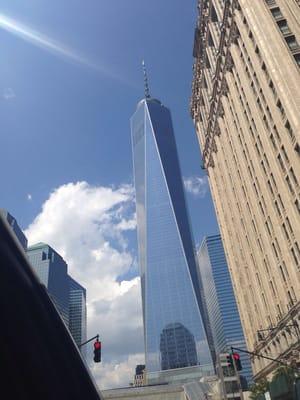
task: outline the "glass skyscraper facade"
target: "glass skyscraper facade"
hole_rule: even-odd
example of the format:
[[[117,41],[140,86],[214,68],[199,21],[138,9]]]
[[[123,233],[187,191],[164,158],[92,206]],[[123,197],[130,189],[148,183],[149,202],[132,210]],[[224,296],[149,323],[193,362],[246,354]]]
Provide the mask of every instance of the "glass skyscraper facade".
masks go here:
[[[79,284],[79,283],[69,276],[69,329],[77,345],[79,345],[85,341],[87,337],[87,331],[86,327],[87,323],[86,304],[86,289]],[[83,347],[81,351],[85,351],[85,347]]]
[[[33,269],[36,273],[40,280],[46,287],[49,295],[69,330],[76,344],[79,345],[86,340],[87,332],[86,293],[86,289],[75,280],[68,275],[68,265],[56,251],[48,245],[44,243],[38,243],[27,248],[27,255]],[[83,355],[85,355],[84,346],[81,350]]]
[[[220,234],[219,235],[205,237],[199,249],[198,254],[199,265],[204,291],[204,296],[208,312],[208,316],[212,332],[214,345],[216,353],[223,353],[229,351],[231,346],[247,350],[243,331],[234,293],[230,275]],[[244,353],[240,353],[243,369],[240,374],[245,377],[249,383],[252,379],[252,371],[250,357]]]
[[[186,205],[185,198],[170,111],[156,99],[146,97],[146,99],[140,101],[131,120],[131,126],[136,198],[139,262],[141,281],[146,367],[147,373],[201,365],[212,365],[212,359],[208,344],[205,320],[205,306],[202,301],[202,289],[200,280]]]
[[[27,254],[32,267],[38,276],[40,280],[46,287],[50,296],[57,308],[67,327],[69,326],[69,280],[67,272],[67,264],[59,254],[47,244],[43,243],[38,243],[38,244],[28,247]]]
[[[24,250],[26,250],[27,246],[27,239],[26,237],[19,226],[16,220],[7,210],[3,209],[0,208],[0,214],[7,223]]]

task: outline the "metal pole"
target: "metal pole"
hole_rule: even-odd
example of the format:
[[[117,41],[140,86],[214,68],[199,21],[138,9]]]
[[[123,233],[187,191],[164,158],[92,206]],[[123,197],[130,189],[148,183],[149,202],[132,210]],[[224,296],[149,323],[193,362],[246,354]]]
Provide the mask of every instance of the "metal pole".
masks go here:
[[[266,356],[260,354],[255,352],[251,352],[246,350],[234,347],[231,348],[237,351],[242,352],[255,356],[260,357],[273,361],[277,363],[291,368],[299,372],[299,370],[298,368],[294,368],[292,367],[288,364],[279,360]]]
[[[99,340],[99,334],[97,334],[97,335],[84,342],[77,346],[80,348],[84,345],[95,339],[97,339],[98,342]]]
[[[241,400],[244,400],[241,384],[240,379],[239,371],[237,370],[236,361],[234,357],[234,354],[233,347],[231,347],[231,355],[233,362],[233,363],[235,374],[237,378],[238,387],[239,391],[240,397]]]

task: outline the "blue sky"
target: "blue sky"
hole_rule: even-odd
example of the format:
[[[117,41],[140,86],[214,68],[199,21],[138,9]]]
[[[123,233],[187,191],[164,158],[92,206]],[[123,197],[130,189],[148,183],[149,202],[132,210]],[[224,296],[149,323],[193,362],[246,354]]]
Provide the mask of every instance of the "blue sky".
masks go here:
[[[196,0],[65,0],[2,0],[0,11],[1,56],[0,61],[0,105],[1,139],[0,176],[1,181],[0,206],[9,210],[25,230],[41,212],[42,207],[53,190],[67,184],[86,181],[90,186],[112,188],[118,191],[122,185],[132,184],[132,163],[129,120],[143,94],[143,80],[141,62],[145,58],[150,82],[150,92],[171,109],[183,175],[187,178],[203,177],[199,148],[189,110],[189,101],[191,92],[193,35],[196,21]],[[187,193],[190,215],[197,244],[205,234],[216,234],[218,230],[211,198],[207,190],[206,196]],[[134,260],[136,255],[135,231],[129,227],[126,236],[126,245]],[[75,192],[79,187],[68,186]],[[124,245],[121,239],[117,246]]]

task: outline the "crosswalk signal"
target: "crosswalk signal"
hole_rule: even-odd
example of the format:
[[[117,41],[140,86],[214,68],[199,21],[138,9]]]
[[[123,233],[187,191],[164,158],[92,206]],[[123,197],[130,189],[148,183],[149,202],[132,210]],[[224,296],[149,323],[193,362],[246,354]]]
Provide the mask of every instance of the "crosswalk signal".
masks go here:
[[[226,357],[227,362],[227,366],[232,369],[234,369],[233,361],[231,353],[230,355],[229,353]]]
[[[240,355],[237,353],[233,353],[232,355],[234,359],[237,371],[238,371],[242,370],[242,366],[240,358]]]
[[[101,342],[97,339],[94,343],[94,362],[96,363],[101,362]]]

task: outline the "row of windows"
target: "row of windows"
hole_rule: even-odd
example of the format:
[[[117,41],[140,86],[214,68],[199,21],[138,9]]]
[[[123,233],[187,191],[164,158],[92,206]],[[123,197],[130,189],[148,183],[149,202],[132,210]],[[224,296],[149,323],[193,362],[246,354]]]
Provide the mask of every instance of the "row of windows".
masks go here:
[[[242,247],[239,242],[239,238],[237,236],[237,245],[234,247],[237,248],[239,243],[240,246],[239,251],[240,252],[243,254],[243,252]],[[255,304],[256,299],[254,293],[252,293],[252,300],[250,303],[251,305]],[[244,256],[243,258],[244,258],[243,262],[239,256],[240,262],[241,260],[245,267],[247,266],[247,263]],[[231,148],[232,146],[231,141],[229,135],[228,138]],[[234,157],[235,159],[234,151],[232,147],[233,158]],[[249,275],[247,281],[250,282],[251,282]],[[232,187],[234,191],[234,186],[232,181]],[[225,220],[226,218],[226,213],[225,215]],[[241,177],[239,173],[240,178],[241,180]],[[227,227],[228,227],[228,222],[227,225],[226,223]],[[236,163],[237,165],[237,161],[236,159]],[[241,269],[240,272],[242,273]],[[237,170],[238,172],[240,171],[238,170]],[[238,201],[237,204],[239,204]],[[247,268],[244,269],[247,270]],[[226,157],[225,160],[226,162]],[[234,220],[233,223],[234,225]],[[228,135],[228,132],[227,133]],[[234,192],[235,194],[235,191]],[[235,195],[236,197],[236,194]],[[249,302],[248,303],[249,305]]]
[[[271,230],[274,231],[271,222],[271,221],[269,216],[266,222],[267,229],[270,235],[271,235]],[[275,251],[277,255],[280,250],[279,245],[277,240],[276,238],[275,243],[273,243],[274,249],[274,253]],[[265,154],[265,152],[263,155],[266,165],[270,168],[268,160]],[[270,281],[270,286],[273,292],[275,293],[274,285],[272,281]],[[254,220],[252,220],[254,230],[257,234],[257,229],[256,229]],[[253,175],[249,166],[248,164],[248,169],[250,173],[250,175],[253,179]],[[275,182],[273,174],[271,172],[271,178],[275,185]],[[256,192],[258,196],[258,193],[255,182],[253,184]],[[262,151],[263,150],[262,145],[260,140],[259,142],[260,146]],[[248,152],[244,150],[244,155],[247,160],[246,154]],[[242,145],[241,139],[241,137],[239,134],[239,139]],[[291,229],[290,222],[288,222],[289,226],[290,230]],[[250,208],[248,204],[248,209],[250,214]],[[258,181],[257,183],[258,187],[259,187]],[[246,197],[246,192],[244,192],[244,193]],[[234,117],[236,116],[232,115],[234,119]],[[260,203],[260,204],[262,208],[262,204]],[[250,158],[248,161],[250,161],[251,162]],[[237,131],[238,129],[236,125]],[[253,172],[253,167],[252,170]]]
[[[298,43],[295,37],[290,30],[286,20],[283,16],[279,7],[269,9],[277,25],[279,30],[283,36],[283,38],[292,54],[296,63],[300,66],[300,48]],[[249,37],[252,41],[255,47],[256,46],[253,36],[246,19],[244,16],[243,22],[246,26],[248,30]],[[272,5],[276,5],[274,1]]]
[[[295,191],[292,184],[298,186],[298,182],[296,176],[292,167],[291,166],[285,179],[287,185],[292,194],[294,195]],[[280,137],[277,130],[276,125],[273,125],[273,133],[270,134],[270,139],[274,149],[278,150],[277,145],[277,141],[280,142]],[[269,119],[273,120],[272,117],[268,106],[267,106],[261,87],[259,91],[263,100]],[[291,138],[294,139],[294,136],[288,120],[287,119],[285,126]],[[270,127],[265,114],[263,114],[263,119],[266,129],[270,132]],[[239,90],[243,96],[246,102],[245,97],[243,88],[241,86],[240,81],[238,74],[236,74],[237,80],[239,81],[240,87],[236,89]],[[259,97],[257,101],[261,112],[263,113],[263,109]],[[258,95],[252,80],[251,82],[251,86],[255,94]],[[282,145],[281,149],[285,156],[286,160],[288,160],[286,152]],[[248,61],[252,71],[254,71],[250,58],[248,56]],[[251,115],[248,103],[244,104],[244,109],[247,107],[249,114]],[[256,73],[254,73],[254,79],[259,87],[259,84],[256,77]],[[295,204],[298,211],[299,202],[296,199]],[[249,123],[249,119],[245,109],[245,116]],[[281,102],[277,103],[277,104],[282,111]],[[248,71],[249,79],[251,79],[248,69],[246,66],[246,73]],[[243,55],[241,51],[241,57],[245,65],[245,60],[243,60]],[[259,154],[258,146],[256,143],[256,148]],[[266,70],[264,62],[263,64],[263,69]],[[250,128],[251,133],[253,133],[251,126]],[[240,99],[243,103],[241,95]],[[258,139],[261,143],[259,136]],[[246,50],[243,43],[244,48],[246,52]],[[262,168],[264,165],[262,162]],[[237,83],[235,82],[235,83],[237,87]],[[274,140],[276,136],[276,141]],[[267,172],[264,170],[265,174]]]
[[[245,17],[243,20],[244,24],[248,27],[248,35],[252,42],[256,53],[260,62],[261,67],[265,75],[268,85],[274,96],[275,100],[277,100],[276,104],[279,111],[284,121],[284,125],[293,143],[294,143],[295,139],[294,133],[291,126],[289,121],[287,120],[284,108],[281,102],[278,98],[278,96],[273,82],[270,78],[268,71],[264,62],[263,61],[258,47],[254,40],[253,34],[249,28]],[[243,42],[241,47],[242,47],[247,56],[248,64],[253,73],[253,79],[259,88],[259,83],[254,69],[249,56]],[[257,97],[257,92],[255,88],[253,81],[250,86]],[[272,117],[268,106],[266,105],[268,115],[272,123]],[[265,100],[261,87],[260,90],[260,95],[266,104]],[[246,67],[246,73],[251,80],[247,65]],[[259,109],[261,107],[260,100],[258,102]],[[245,65],[247,63],[243,60]]]
[[[270,9],[270,11],[286,43],[289,49],[292,53],[296,62],[300,68],[300,48],[298,43],[295,37],[291,31],[288,25],[287,21],[282,14],[280,9],[279,7],[275,7]]]

